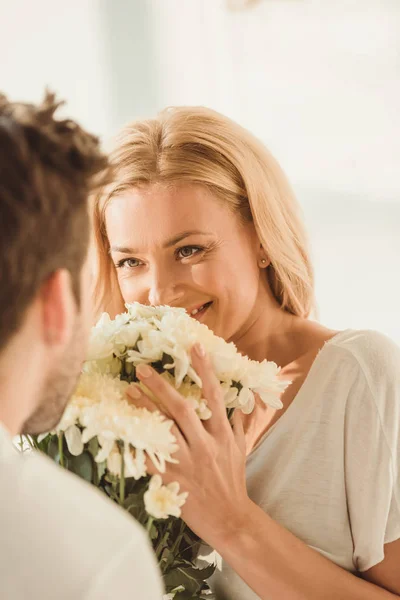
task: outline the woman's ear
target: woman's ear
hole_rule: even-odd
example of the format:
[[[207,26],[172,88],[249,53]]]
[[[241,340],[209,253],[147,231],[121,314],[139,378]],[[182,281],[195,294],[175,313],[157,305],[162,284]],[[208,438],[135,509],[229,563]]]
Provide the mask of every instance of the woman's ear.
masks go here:
[[[260,243],[259,251],[258,262],[258,266],[261,268],[267,268],[270,264],[271,262],[269,258],[262,245]]]

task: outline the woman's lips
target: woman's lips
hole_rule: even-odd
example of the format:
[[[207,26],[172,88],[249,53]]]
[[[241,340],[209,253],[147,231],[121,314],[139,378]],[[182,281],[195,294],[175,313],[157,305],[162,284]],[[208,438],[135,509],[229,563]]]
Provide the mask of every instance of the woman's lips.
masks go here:
[[[212,303],[213,302],[208,302],[204,304],[197,307],[189,312],[189,315],[193,318],[200,321],[203,317]]]

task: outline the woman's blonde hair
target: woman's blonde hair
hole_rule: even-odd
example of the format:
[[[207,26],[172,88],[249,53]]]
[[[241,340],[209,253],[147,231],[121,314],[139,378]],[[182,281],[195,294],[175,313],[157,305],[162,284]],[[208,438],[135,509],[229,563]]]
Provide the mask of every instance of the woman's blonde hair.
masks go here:
[[[110,253],[105,223],[105,211],[110,200],[129,189],[149,184],[190,183],[203,185],[246,220],[252,220],[270,263],[266,271],[273,294],[283,309],[297,316],[308,317],[314,305],[314,279],[300,209],[284,174],[276,161],[261,143],[247,131],[229,119],[210,109],[199,107],[176,107],[163,110],[156,118],[130,123],[121,131],[110,160],[114,173],[114,181],[94,199],[93,216],[98,271],[95,292],[96,312],[106,311],[113,315],[123,310],[123,303]]]

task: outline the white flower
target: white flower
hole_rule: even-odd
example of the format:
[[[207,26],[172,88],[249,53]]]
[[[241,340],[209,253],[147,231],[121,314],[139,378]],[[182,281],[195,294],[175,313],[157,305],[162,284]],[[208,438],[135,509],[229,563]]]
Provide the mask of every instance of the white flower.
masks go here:
[[[114,338],[114,344],[118,347],[120,347],[120,351],[127,347],[133,348],[136,344],[138,340],[141,333],[139,328],[135,322],[128,322],[125,327],[122,327],[116,334]]]
[[[133,449],[127,444],[124,449],[123,457],[124,461],[124,472],[126,477],[132,477],[137,480],[147,475],[146,458],[144,450],[140,449]]]
[[[195,341],[202,343],[208,353],[215,372],[224,389],[225,402],[228,408],[239,408],[244,412],[252,412],[254,405],[254,393],[258,394],[261,400],[275,408],[281,408],[282,404],[279,397],[289,383],[278,379],[279,369],[275,363],[264,361],[260,363],[240,354],[233,343],[228,343],[216,336],[206,326],[191,318],[183,309],[167,307],[148,307],[135,303],[127,306],[129,316],[133,320],[128,324],[136,331],[141,331],[135,349],[127,349],[127,361],[136,366],[142,362],[151,363],[160,361],[164,354],[171,357],[171,363],[163,366],[174,374],[173,384],[192,404],[197,403],[196,410],[201,418],[209,418],[210,412],[204,399],[200,405],[200,399],[192,392],[189,396],[181,391],[182,385],[189,381],[200,389],[202,386],[201,381],[191,365],[190,350]],[[123,326],[118,335],[123,335]],[[238,383],[241,391],[237,391]]]
[[[82,440],[82,435],[80,429],[75,425],[69,427],[65,432],[65,437],[68,448],[71,454],[75,456],[82,454],[84,447]]]
[[[108,455],[107,460],[107,467],[111,474],[120,477],[122,468],[122,456],[117,446],[114,442],[112,449]]]
[[[191,404],[194,409],[201,420],[206,420],[210,418],[212,414],[210,410],[207,405],[207,401],[202,398],[202,390],[195,384],[185,381],[181,385],[178,389],[179,393],[184,396],[187,402]],[[162,375],[170,380],[173,380],[172,376],[168,374]]]
[[[122,363],[120,359],[113,354],[108,357],[96,360],[86,361],[83,367],[83,373],[99,373],[108,374],[114,376],[118,376],[121,372],[122,367]]]
[[[144,319],[157,318],[162,316],[170,307],[156,306],[158,307],[150,306],[146,306],[136,302],[130,304],[126,304],[126,307],[131,318],[137,319],[140,318]],[[185,312],[183,308],[178,310],[182,310]]]
[[[188,493],[186,492],[179,494],[180,485],[176,482],[173,482],[167,485],[162,485],[162,480],[160,475],[156,474],[151,478],[148,490],[144,493],[144,501],[146,510],[148,514],[157,519],[165,519],[169,516],[181,517],[181,508],[187,499]]]
[[[108,454],[107,459],[107,467],[111,474],[121,477],[122,472],[122,466],[124,463],[124,477],[134,477],[135,479],[139,479],[147,474],[145,454],[143,450],[135,450],[128,446],[127,444],[122,455],[119,449],[118,444],[114,443],[111,450]],[[106,451],[104,454],[100,453],[96,459],[97,462],[103,462],[98,460],[98,457],[103,458],[107,453]]]
[[[107,313],[103,313],[95,327],[92,328],[89,346],[88,361],[112,358],[114,350],[114,338],[118,333],[130,320],[129,314],[123,313],[112,320]]]
[[[279,379],[279,366],[265,360],[260,363],[240,354],[234,344],[225,342],[204,325],[189,316],[183,308],[151,307],[135,303],[127,306],[127,312],[119,315],[113,321],[105,312],[92,330],[89,353],[75,393],[54,433],[64,432],[67,445],[73,456],[83,453],[84,444],[97,437],[100,447],[95,461],[107,463],[110,472],[120,476],[123,464],[125,476],[139,479],[146,474],[146,459],[150,458],[159,472],[165,472],[166,462],[178,462],[172,457],[177,448],[176,441],[171,432],[172,422],[159,413],[136,407],[127,401],[126,394],[129,383],[119,378],[130,373],[141,363],[163,365],[162,376],[171,383],[195,410],[200,419],[205,420],[212,416],[202,392],[202,382],[191,364],[191,348],[195,342],[201,343],[209,355],[212,366],[220,382],[225,404],[228,409],[237,408],[248,414],[253,410],[256,393],[264,403],[281,409],[280,395],[289,383]],[[160,496],[175,493],[175,488],[166,487],[158,490]],[[149,494],[155,492],[156,479]]]
[[[28,438],[28,434],[24,435],[20,435],[13,437],[13,443],[16,448],[22,453],[26,452],[30,452],[32,450],[32,446],[30,442],[29,444]]]
[[[88,379],[82,374],[78,384],[79,394],[75,394],[67,406],[59,423],[52,433],[59,433],[64,432],[69,451],[75,456],[80,455],[83,451],[83,447],[82,434],[81,430],[76,426],[80,424],[81,416],[92,406],[96,404],[97,400],[95,397],[90,397],[88,386]]]
[[[180,585],[172,590],[173,591],[167,594],[164,594],[162,600],[173,600],[178,592],[181,592],[185,590],[184,586]]]
[[[224,393],[224,398],[225,406],[228,408],[233,408],[237,406],[237,399],[239,391],[237,387],[231,387],[232,383],[233,382],[226,382],[221,385],[223,393]]]
[[[237,397],[237,406],[241,409],[244,414],[249,414],[253,411],[255,403],[255,398],[253,393],[250,389],[243,387],[240,391]]]
[[[134,477],[138,479],[146,474],[146,453],[159,471],[165,472],[166,462],[178,462],[171,456],[177,449],[176,441],[171,431],[173,423],[158,412],[151,412],[143,408],[137,408],[128,402],[125,396],[129,384],[117,378],[99,373],[83,373],[80,378],[78,387],[57,428],[57,432],[64,431],[69,450],[75,455],[83,451],[83,445],[96,436],[101,448],[96,458],[97,462],[108,461],[110,454],[114,453],[111,459],[112,469],[117,470],[117,459],[115,455],[116,441],[124,443],[125,473],[127,477]]]

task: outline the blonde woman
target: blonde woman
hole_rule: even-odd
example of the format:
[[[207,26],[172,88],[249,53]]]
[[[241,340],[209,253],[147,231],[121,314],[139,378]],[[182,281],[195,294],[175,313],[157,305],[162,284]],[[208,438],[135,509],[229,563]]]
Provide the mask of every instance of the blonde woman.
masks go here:
[[[138,301],[145,304],[179,306],[255,360],[273,360],[282,367],[281,378],[293,381],[282,396],[283,410],[277,411],[258,404],[250,416],[235,412],[233,429],[228,425],[218,385],[201,348],[193,348],[193,360],[214,416],[202,423],[175,391],[150,369],[143,368],[139,375],[177,424],[180,464],[171,466],[166,479],[177,480],[190,495],[182,515],[190,527],[223,558],[211,583],[218,599],[241,600],[339,600],[383,600],[400,596],[400,349],[386,337],[373,331],[333,331],[309,319],[315,303],[312,268],[299,208],[281,169],[264,147],[250,134],[223,116],[204,108],[172,108],[150,120],[129,124],[122,132],[111,158],[115,171],[115,182],[95,201],[94,216],[99,272],[96,294],[99,309],[115,314],[123,310],[124,302]],[[149,399],[132,386],[133,401],[154,409]]]

